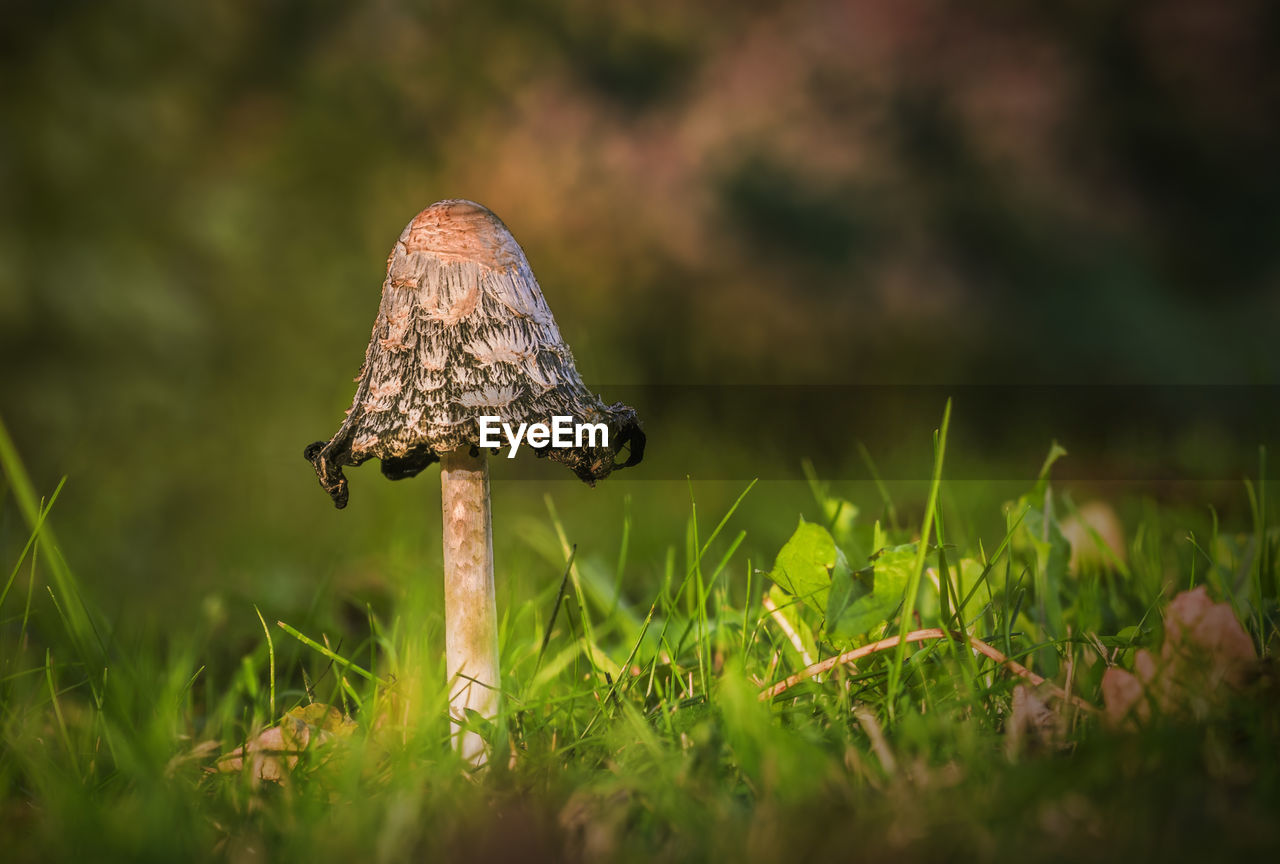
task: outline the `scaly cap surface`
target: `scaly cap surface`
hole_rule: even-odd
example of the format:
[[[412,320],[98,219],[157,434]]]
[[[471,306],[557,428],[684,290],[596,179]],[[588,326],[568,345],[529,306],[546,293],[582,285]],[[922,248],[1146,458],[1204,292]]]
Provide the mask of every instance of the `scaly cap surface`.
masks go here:
[[[479,446],[479,417],[490,414],[512,424],[550,422],[554,416],[571,416],[578,422],[605,423],[610,429],[609,447],[543,448],[538,454],[564,463],[588,484],[605,477],[614,469],[639,463],[646,440],[633,409],[620,403],[607,406],[584,385],[523,252],[505,225],[490,210],[467,200],[445,200],[424,209],[405,228],[389,256],[382,298],[351,408],[333,439],[306,447],[305,455],[338,508],[344,507],[349,493],[342,467],[380,458],[384,475],[394,480],[414,476],[448,451]],[[628,447],[626,462],[616,461],[622,447]]]

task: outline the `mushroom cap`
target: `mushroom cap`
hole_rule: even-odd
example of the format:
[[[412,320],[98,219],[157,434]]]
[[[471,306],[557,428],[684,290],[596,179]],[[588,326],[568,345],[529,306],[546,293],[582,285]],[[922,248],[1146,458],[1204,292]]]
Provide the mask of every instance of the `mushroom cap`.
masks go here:
[[[450,450],[479,447],[479,417],[495,416],[517,428],[520,423],[551,423],[554,416],[570,416],[577,422],[606,424],[610,430],[608,447],[540,448],[538,454],[566,464],[589,485],[616,469],[639,463],[646,439],[633,409],[620,403],[608,405],[586,388],[522,250],[505,225],[489,209],[467,200],[444,200],[424,209],[405,227],[390,254],[378,312],[351,408],[333,439],[308,446],[304,452],[337,507],[344,508],[349,494],[342,468],[379,457],[383,474],[392,480],[412,477]],[[626,461],[617,460],[623,447],[627,447]]]

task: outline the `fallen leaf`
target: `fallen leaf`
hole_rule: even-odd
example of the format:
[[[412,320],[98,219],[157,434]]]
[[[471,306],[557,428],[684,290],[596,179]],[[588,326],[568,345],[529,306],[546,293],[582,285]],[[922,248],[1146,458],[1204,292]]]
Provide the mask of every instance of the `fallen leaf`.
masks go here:
[[[1112,667],[1105,670],[1101,684],[1106,716],[1111,725],[1120,726],[1132,716],[1141,721],[1149,720],[1150,708],[1146,701],[1146,695],[1142,682],[1133,674],[1118,667]]]
[[[1164,639],[1158,658],[1147,650],[1139,650],[1134,656],[1133,673],[1117,668],[1108,669],[1103,677],[1102,690],[1108,720],[1114,724],[1149,721],[1153,706],[1167,715],[1189,714],[1201,719],[1218,710],[1232,691],[1245,685],[1257,669],[1258,658],[1251,639],[1244,630],[1229,604],[1212,602],[1205,588],[1201,586],[1177,595],[1166,610]]]
[[[1062,746],[1064,726],[1059,716],[1028,686],[1024,684],[1014,687],[1010,717],[1005,727],[1006,751],[1012,759],[1026,752],[1033,751],[1044,752]]]
[[[224,773],[236,773],[245,770],[245,756],[249,756],[249,774],[256,781],[265,780],[282,783],[297,765],[301,755],[310,751],[314,752],[337,737],[347,737],[356,729],[356,724],[335,707],[318,702],[287,711],[278,725],[267,728],[243,745],[222,756],[215,764],[217,771]]]
[[[1170,605],[1166,618],[1166,635],[1163,656],[1165,662],[1210,660],[1208,670],[1215,684],[1219,680],[1238,687],[1247,680],[1258,659],[1253,643],[1240,624],[1229,604],[1213,604],[1208,597],[1206,589],[1202,586],[1179,594]]]

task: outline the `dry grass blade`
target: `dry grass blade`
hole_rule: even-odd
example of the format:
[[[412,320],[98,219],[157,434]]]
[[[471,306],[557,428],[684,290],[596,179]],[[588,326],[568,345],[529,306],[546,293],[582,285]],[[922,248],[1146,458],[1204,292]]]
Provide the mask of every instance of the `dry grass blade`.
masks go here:
[[[872,748],[886,775],[891,777],[897,773],[897,762],[878,722],[874,714],[862,704],[854,708],[854,715],[868,737]]]
[[[813,665],[812,657],[806,648],[799,634],[790,624],[781,610],[767,594],[763,600],[763,605],[778,626],[804,660],[807,665]]]

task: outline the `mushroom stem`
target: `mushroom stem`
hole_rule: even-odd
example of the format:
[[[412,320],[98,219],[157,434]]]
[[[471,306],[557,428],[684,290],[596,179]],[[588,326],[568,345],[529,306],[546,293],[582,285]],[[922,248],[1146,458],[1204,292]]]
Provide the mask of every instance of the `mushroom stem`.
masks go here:
[[[487,761],[483,739],[475,732],[460,729],[469,709],[490,720],[497,716],[499,701],[499,666],[488,469],[484,452],[473,455],[471,448],[461,448],[441,455],[441,470],[447,673],[450,681],[450,709],[454,748],[468,761],[478,766]]]

